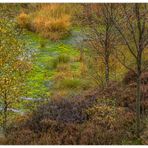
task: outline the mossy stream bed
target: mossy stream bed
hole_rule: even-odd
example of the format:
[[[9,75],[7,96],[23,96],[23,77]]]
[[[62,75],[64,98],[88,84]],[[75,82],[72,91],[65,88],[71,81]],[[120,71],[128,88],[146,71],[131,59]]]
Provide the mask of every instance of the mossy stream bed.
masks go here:
[[[56,69],[54,66],[54,62],[57,57],[61,55],[65,55],[70,58],[74,57],[79,56],[79,50],[76,48],[77,44],[76,36],[71,36],[64,40],[59,41],[55,42],[51,41],[47,39],[43,38],[36,34],[31,32],[27,32],[25,36],[24,35],[24,39],[27,44],[27,49],[28,54],[32,54],[32,57],[31,55],[33,65],[32,70],[28,76],[27,75],[26,88],[26,96],[24,97],[35,98],[48,98],[50,95],[50,89],[52,89],[52,84],[53,86],[52,80],[54,75],[55,76],[56,74]],[[70,64],[76,69],[79,64],[78,62],[74,62]],[[74,42],[75,39],[75,44]],[[71,43],[72,40],[72,45]]]

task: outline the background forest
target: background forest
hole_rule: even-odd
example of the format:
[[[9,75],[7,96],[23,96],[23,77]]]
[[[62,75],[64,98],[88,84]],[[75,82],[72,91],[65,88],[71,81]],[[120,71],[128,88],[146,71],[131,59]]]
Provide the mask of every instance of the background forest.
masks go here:
[[[97,145],[148,144],[148,4],[108,4],[90,3],[76,4],[72,3],[54,4],[50,3],[46,4],[39,3],[1,4],[0,5],[0,144],[11,145],[37,145]]]

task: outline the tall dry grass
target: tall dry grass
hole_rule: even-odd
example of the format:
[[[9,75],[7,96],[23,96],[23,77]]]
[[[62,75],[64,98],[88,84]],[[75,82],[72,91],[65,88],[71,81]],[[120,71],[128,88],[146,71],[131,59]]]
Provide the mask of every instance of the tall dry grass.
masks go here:
[[[23,28],[27,28],[29,24],[29,15],[23,12],[21,12],[17,18],[18,25]]]
[[[72,12],[70,6],[65,4],[43,4],[36,8],[36,11],[32,12],[30,12],[27,14],[24,12],[20,13],[18,17],[17,16],[18,25],[21,27],[26,28],[30,30],[38,33],[44,37],[48,38],[52,40],[58,40],[64,38],[69,33],[71,26],[71,18]]]

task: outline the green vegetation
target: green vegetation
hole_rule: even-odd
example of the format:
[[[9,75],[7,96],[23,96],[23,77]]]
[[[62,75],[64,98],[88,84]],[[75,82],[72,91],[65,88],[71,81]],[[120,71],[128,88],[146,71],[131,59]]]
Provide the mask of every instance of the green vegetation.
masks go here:
[[[147,4],[89,4],[85,5],[81,4],[33,4],[0,4],[0,31],[1,35],[0,42],[1,43],[0,50],[0,144],[11,144],[36,145],[55,144],[100,145],[112,145],[116,144],[129,145],[147,144],[147,130],[148,130],[146,117],[148,112],[148,90],[147,86],[148,82],[148,31],[148,24]]]
[[[60,64],[64,64],[68,65],[69,63],[73,65],[76,63],[70,60],[71,58],[79,55],[79,51],[78,51],[71,46],[69,45],[67,45],[61,42],[56,42],[56,43],[43,38],[36,34],[29,32],[28,31],[24,38],[29,44],[28,43],[28,48],[29,52],[31,49],[33,53],[32,57],[33,59],[33,66],[32,71],[27,78],[27,88],[28,90],[26,96],[27,94],[27,97],[37,98],[44,97],[49,97],[50,95],[49,91],[50,91],[48,87],[47,87],[51,82],[54,76],[56,75],[58,67]],[[42,44],[44,44],[44,47],[41,47]],[[71,69],[73,69],[73,66],[71,66]]]

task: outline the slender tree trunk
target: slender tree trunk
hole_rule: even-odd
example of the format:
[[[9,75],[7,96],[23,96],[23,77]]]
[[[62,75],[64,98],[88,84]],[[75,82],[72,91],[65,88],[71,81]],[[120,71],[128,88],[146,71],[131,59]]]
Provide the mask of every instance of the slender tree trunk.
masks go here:
[[[140,108],[141,96],[141,92],[140,88],[141,84],[141,79],[139,74],[137,77],[137,91],[136,104],[136,132],[137,138],[139,138],[140,128]]]
[[[108,84],[109,80],[109,71],[110,73],[109,64],[109,57],[107,55],[105,58],[105,73],[106,85]]]
[[[110,25],[108,21],[107,20],[106,28],[105,41],[105,52],[104,50],[105,54],[105,58],[104,56],[105,60],[105,73],[106,85],[108,85],[109,79],[109,56],[110,58],[109,49],[109,41],[110,43],[109,36],[109,31]]]
[[[8,108],[7,99],[7,94],[5,89],[4,100],[4,104],[3,117],[3,132],[5,137],[7,137],[7,112]]]
[[[3,115],[4,113],[3,118],[3,132],[5,137],[7,137],[7,108],[5,106],[4,111]]]
[[[141,54],[139,54],[137,60],[137,90],[136,105],[136,135],[138,139],[140,137],[139,133],[140,135],[140,113],[141,99]]]

